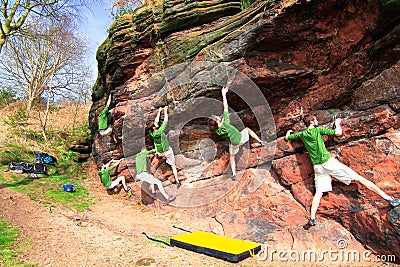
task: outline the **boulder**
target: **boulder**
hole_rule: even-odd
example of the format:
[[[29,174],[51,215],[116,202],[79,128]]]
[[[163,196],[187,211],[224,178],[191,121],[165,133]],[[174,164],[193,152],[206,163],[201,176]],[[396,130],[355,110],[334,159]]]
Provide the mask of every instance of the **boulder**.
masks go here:
[[[300,0],[277,0],[257,2],[241,10],[239,1],[148,1],[132,13],[119,17],[110,28],[108,37],[99,48],[97,54],[99,73],[92,95],[93,104],[89,116],[89,126],[94,134],[97,129],[97,117],[105,104],[108,94],[113,94],[109,118],[118,142],[110,148],[106,139],[97,134],[93,142],[93,155],[98,166],[109,160],[124,157],[129,161],[145,146],[149,149],[154,147],[148,135],[149,126],[159,107],[168,105],[170,114],[168,137],[176,155],[180,178],[184,181],[184,185],[176,190],[169,166],[154,157],[148,159],[170,194],[177,194],[177,199],[171,205],[163,204],[162,198],[154,199],[147,194],[148,186],[140,184],[134,186],[134,197],[158,212],[169,214],[191,228],[212,231],[226,236],[249,239],[266,244],[270,247],[322,250],[336,248],[339,241],[346,241],[349,249],[368,250],[381,255],[400,255],[399,221],[398,208],[392,208],[386,201],[356,182],[347,186],[334,180],[333,191],[323,196],[317,215],[317,226],[308,230],[302,228],[308,219],[314,188],[313,169],[302,142],[286,142],[283,137],[288,129],[299,131],[305,128],[301,118],[305,114],[316,114],[323,127],[331,127],[334,117],[343,117],[344,136],[326,139],[326,144],[333,156],[379,186],[387,193],[399,197],[400,157],[399,101],[400,27],[400,8],[398,1],[376,0],[369,1],[349,0],[304,1]],[[208,113],[216,111],[222,113],[220,87],[228,84],[233,91],[227,94],[233,123],[239,127],[249,127],[268,141],[268,146],[261,147],[253,139],[237,156],[239,173],[237,181],[230,180],[228,144],[209,130]],[[117,171],[132,180],[135,174],[133,161],[119,167]],[[195,63],[213,62],[200,68]],[[186,121],[187,114],[193,114],[195,118]],[[199,149],[206,142],[211,149]]]

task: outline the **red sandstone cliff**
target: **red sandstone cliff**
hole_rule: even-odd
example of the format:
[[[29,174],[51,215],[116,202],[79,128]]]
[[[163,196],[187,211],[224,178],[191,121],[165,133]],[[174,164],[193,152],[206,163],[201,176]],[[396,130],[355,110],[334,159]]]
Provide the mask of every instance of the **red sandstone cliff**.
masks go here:
[[[157,90],[149,90],[148,84],[150,77],[156,85],[158,81],[152,75],[180,63],[198,61],[209,61],[223,64],[238,70],[252,80],[268,102],[274,120],[273,133],[268,133],[254,118],[254,109],[250,108],[236,95],[229,94],[229,104],[246,126],[266,135],[274,146],[274,160],[263,162],[262,183],[255,191],[249,189],[249,183],[254,182],[260,148],[255,146],[247,149],[251,158],[241,172],[241,179],[233,185],[224,175],[228,161],[226,145],[208,130],[205,119],[191,122],[177,132],[181,154],[177,156],[181,178],[190,179],[196,169],[196,148],[202,139],[209,138],[217,143],[217,159],[207,170],[206,176],[216,179],[228,187],[229,193],[220,198],[214,196],[205,204],[198,207],[180,208],[165,205],[149,196],[137,185],[134,190],[135,196],[154,209],[169,213],[192,227],[236,237],[250,239],[280,248],[321,249],[325,246],[335,247],[336,240],[347,239],[350,248],[362,249],[359,244],[379,254],[393,254],[400,258],[400,208],[391,208],[387,202],[357,183],[346,186],[334,180],[333,191],[324,196],[318,211],[318,226],[306,231],[301,226],[306,223],[314,190],[312,166],[302,144],[282,140],[287,129],[300,130],[304,128],[300,118],[302,113],[316,113],[322,124],[329,124],[335,114],[343,115],[344,136],[327,140],[327,146],[344,163],[375,183],[389,194],[400,196],[400,71],[400,8],[396,1],[344,1],[340,0],[310,1],[269,1],[255,4],[242,11],[238,1],[169,1],[148,3],[131,14],[117,19],[111,27],[109,36],[98,50],[99,76],[93,91],[93,104],[89,119],[91,130],[96,132],[97,116],[103,107],[109,93],[114,94],[110,119],[119,141],[116,145],[107,145],[108,140],[97,135],[94,141],[93,154],[98,165],[112,158],[118,158],[138,152],[139,147],[123,145],[125,141],[138,139],[144,133],[124,128],[126,121],[146,129],[144,118],[152,118],[159,106],[168,104],[172,113],[177,105],[202,97],[220,100],[219,86],[202,90],[195,86],[180,86],[159,98]],[[158,171],[164,179],[167,191],[176,193],[176,189],[167,182],[172,173],[164,163],[152,158],[153,167],[159,165]],[[129,162],[119,167],[118,172],[130,177],[134,168]],[[192,195],[201,200],[212,194],[212,189]],[[152,148],[151,140],[147,139],[147,147]],[[177,193],[184,196],[184,186]],[[160,89],[164,84],[153,86]],[[174,138],[172,130],[169,138]],[[263,152],[271,156],[271,151]]]

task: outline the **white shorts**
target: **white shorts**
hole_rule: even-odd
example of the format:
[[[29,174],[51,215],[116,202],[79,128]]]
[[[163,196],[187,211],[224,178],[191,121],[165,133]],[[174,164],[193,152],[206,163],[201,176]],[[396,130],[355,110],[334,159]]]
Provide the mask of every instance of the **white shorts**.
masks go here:
[[[239,151],[240,146],[241,146],[245,143],[249,141],[249,133],[247,129],[248,128],[246,128],[241,131],[241,140],[239,144],[237,145],[235,145],[229,144],[229,151],[231,155],[236,155]]]
[[[164,157],[165,155],[166,159],[166,163],[172,166],[173,165],[175,165],[175,160],[174,153],[171,147],[169,147],[169,149],[161,153],[157,152],[156,152],[158,156]]]
[[[108,127],[107,129],[99,130],[100,135],[102,135],[102,136],[110,134],[112,131],[112,127]]]
[[[351,181],[360,176],[353,170],[347,166],[343,164],[336,159],[331,157],[326,163],[318,164],[314,165],[315,179],[315,186],[317,192],[327,192],[332,190],[332,181],[331,177],[335,177],[338,180],[348,185],[352,182]]]
[[[120,182],[120,180],[119,179],[115,179],[114,182],[113,180],[109,187],[106,188],[108,189],[112,189],[117,186]]]
[[[136,175],[136,180],[139,181],[145,182],[151,184],[155,184],[160,187],[162,186],[161,182],[152,175],[146,172],[142,172],[142,173]]]

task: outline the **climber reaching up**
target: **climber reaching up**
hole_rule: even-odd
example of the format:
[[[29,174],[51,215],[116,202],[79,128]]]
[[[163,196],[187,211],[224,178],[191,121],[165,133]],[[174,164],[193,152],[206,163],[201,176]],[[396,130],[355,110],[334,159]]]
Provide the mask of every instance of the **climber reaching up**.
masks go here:
[[[98,127],[99,133],[102,137],[110,134],[111,137],[112,131],[112,127],[108,125],[108,113],[111,102],[112,97],[111,94],[110,94],[107,100],[106,105],[102,111],[100,113],[98,119]],[[112,135],[114,142],[117,142],[116,137],[113,135]]]
[[[232,172],[232,180],[236,180],[236,167],[235,156],[239,151],[240,146],[244,144],[249,141],[249,136],[257,140],[263,147],[266,143],[259,138],[254,131],[247,127],[240,131],[234,126],[230,122],[229,108],[227,100],[227,96],[228,88],[223,87],[221,91],[223,100],[223,117],[213,115],[209,123],[215,129],[215,133],[225,138],[229,142],[230,164]]]
[[[106,104],[104,108],[100,113],[98,119],[98,129],[100,134],[102,135],[106,135],[112,132],[112,128],[108,126],[108,118],[107,114],[111,103],[111,94],[110,94],[107,100]]]
[[[288,130],[285,137],[286,140],[301,139],[305,147],[309,154],[312,163],[314,167],[316,192],[313,198],[311,209],[311,216],[308,224],[311,226],[315,226],[315,216],[323,193],[332,190],[332,183],[331,176],[332,176],[348,186],[353,180],[358,181],[372,191],[376,193],[389,202],[390,205],[394,207],[400,205],[400,200],[390,196],[385,193],[377,186],[372,182],[361,176],[350,168],[331,156],[325,146],[324,139],[324,135],[333,136],[342,136],[341,119],[339,118],[335,120],[335,130],[319,127],[318,126],[318,121],[315,115],[307,115],[302,119],[308,128],[306,130],[293,134],[292,135],[292,130]]]
[[[177,169],[175,163],[175,158],[174,153],[172,147],[170,147],[165,131],[168,121],[168,105],[163,108],[159,108],[158,112],[153,124],[152,124],[150,129],[149,134],[153,139],[156,152],[157,155],[161,157],[166,157],[166,163],[170,165],[172,169],[176,183],[176,186],[179,188],[181,184],[178,178]],[[164,110],[164,120],[160,127],[159,122],[162,110]]]

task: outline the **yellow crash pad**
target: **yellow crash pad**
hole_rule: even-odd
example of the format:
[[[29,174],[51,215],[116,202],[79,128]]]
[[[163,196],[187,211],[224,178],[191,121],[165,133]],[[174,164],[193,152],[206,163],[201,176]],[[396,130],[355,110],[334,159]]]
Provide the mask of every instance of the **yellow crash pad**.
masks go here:
[[[250,256],[257,254],[261,249],[261,245],[257,243],[253,242],[230,238],[211,233],[199,231],[187,233],[176,236],[170,238],[170,245],[175,246],[201,253],[233,262],[237,262],[246,258]]]

